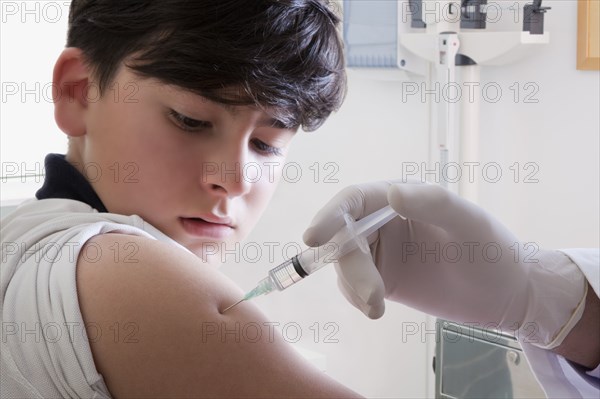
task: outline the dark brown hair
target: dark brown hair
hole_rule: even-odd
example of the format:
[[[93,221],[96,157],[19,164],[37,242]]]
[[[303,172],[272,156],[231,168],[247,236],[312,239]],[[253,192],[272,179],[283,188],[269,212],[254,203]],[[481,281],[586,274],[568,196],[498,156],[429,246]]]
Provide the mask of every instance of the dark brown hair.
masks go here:
[[[255,105],[270,110],[274,117],[287,127],[301,127],[309,131],[318,128],[330,114],[341,106],[346,90],[343,49],[338,30],[339,19],[327,0],[72,0],[70,12],[67,46],[80,48],[99,83],[101,94],[110,84],[122,62],[142,77],[155,78],[167,84],[173,84],[218,102],[234,105]]]

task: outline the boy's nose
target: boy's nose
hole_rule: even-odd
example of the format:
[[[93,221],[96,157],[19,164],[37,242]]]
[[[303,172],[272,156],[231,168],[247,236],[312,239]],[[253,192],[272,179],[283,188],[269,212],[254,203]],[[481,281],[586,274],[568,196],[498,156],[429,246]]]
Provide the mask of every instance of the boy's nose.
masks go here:
[[[229,151],[229,156],[218,156],[225,155],[223,152],[217,153],[212,157],[213,161],[202,163],[202,183],[208,191],[220,196],[233,197],[241,196],[249,192],[251,188],[251,180],[246,177],[244,172],[247,161],[247,155],[245,150]]]

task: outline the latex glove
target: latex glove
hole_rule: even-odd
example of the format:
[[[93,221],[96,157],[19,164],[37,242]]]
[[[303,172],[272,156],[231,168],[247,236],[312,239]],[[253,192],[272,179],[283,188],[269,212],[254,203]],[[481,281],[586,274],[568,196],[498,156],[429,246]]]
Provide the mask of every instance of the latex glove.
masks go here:
[[[395,218],[370,237],[371,255],[356,250],[342,257],[335,266],[338,274],[338,285],[346,298],[370,318],[380,318],[385,309],[384,298],[399,302],[429,314],[481,328],[494,328],[513,335],[526,334],[527,341],[539,347],[550,348],[557,347],[581,317],[588,285],[581,271],[562,252],[539,250],[535,244],[523,244],[503,225],[480,207],[436,185],[426,184],[395,184],[391,182],[378,182],[345,188],[319,211],[304,234],[304,242],[311,247],[325,244],[345,224],[343,215],[347,212],[357,219],[389,204],[407,219]]]

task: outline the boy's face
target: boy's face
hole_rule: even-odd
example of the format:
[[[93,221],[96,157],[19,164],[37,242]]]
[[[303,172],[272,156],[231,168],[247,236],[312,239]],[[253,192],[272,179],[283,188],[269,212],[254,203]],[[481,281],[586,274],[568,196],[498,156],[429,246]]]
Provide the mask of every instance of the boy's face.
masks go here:
[[[242,240],[254,226],[274,192],[282,169],[285,155],[295,130],[271,126],[273,122],[268,114],[253,107],[243,106],[229,107],[209,101],[199,96],[154,80],[140,79],[126,68],[122,68],[101,99],[93,100],[94,92],[90,91],[87,96],[89,100],[84,112],[85,134],[74,139],[67,157],[88,179],[109,212],[127,215],[136,214],[199,256],[206,258],[206,253],[235,248],[233,243]]]

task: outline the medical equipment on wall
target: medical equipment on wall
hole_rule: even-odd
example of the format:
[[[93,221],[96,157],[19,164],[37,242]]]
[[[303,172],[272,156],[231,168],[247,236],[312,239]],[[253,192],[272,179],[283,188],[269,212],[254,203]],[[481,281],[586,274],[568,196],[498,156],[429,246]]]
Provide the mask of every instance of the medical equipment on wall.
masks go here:
[[[382,226],[398,215],[389,205],[356,221],[348,214],[344,215],[346,225],[335,234],[328,243],[315,248],[309,248],[282,263],[269,271],[267,276],[259,282],[255,288],[250,291],[239,301],[225,309],[222,313],[230,309],[243,301],[251,299],[261,295],[267,294],[276,290],[281,291],[302,280],[302,279],[357,248],[366,253],[371,254],[367,239]]]
[[[343,5],[344,40],[347,52],[347,64],[350,69],[375,68],[386,76],[393,70],[406,73],[399,80],[412,81],[426,78],[431,89],[442,93],[443,101],[429,101],[430,168],[437,162],[441,177],[441,184],[477,203],[477,183],[464,179],[450,180],[445,172],[447,166],[453,163],[461,165],[467,162],[477,162],[478,154],[479,108],[481,100],[478,95],[452,98],[452,90],[460,87],[470,89],[480,84],[480,66],[508,64],[532,53],[533,48],[549,42],[549,33],[544,31],[544,16],[549,7],[541,7],[542,0],[536,0],[521,7],[519,2],[501,3],[482,0],[344,0]],[[489,26],[498,22],[502,14],[523,22],[521,31],[485,31]]]

